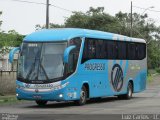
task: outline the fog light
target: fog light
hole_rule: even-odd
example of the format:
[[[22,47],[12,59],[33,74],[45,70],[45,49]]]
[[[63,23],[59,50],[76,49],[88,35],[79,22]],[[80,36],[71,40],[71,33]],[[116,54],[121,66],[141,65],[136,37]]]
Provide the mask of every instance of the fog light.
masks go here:
[[[16,94],[17,98],[19,95],[20,94]]]
[[[63,96],[63,94],[59,94],[59,97],[62,98]]]

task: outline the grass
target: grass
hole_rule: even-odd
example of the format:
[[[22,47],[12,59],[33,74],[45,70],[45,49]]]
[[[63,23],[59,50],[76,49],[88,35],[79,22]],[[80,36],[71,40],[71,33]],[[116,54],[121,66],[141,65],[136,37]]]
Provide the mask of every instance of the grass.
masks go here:
[[[19,102],[22,102],[18,100],[17,99],[15,95],[8,95],[6,96],[0,96],[0,105],[3,104],[11,104]]]
[[[153,75],[148,75],[147,78],[147,82],[150,83],[153,81]]]
[[[149,83],[153,82],[155,76],[160,75],[159,71],[158,73],[156,69],[149,69],[148,71],[147,80],[148,84]]]
[[[156,69],[148,69],[148,75],[152,75],[157,74],[157,73]]]

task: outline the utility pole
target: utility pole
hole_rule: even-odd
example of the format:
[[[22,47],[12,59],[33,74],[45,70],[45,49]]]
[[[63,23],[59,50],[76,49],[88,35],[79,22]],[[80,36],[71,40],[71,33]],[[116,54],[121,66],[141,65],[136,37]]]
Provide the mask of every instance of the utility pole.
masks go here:
[[[49,27],[49,0],[46,0],[46,29],[50,28]]]
[[[132,5],[132,0],[131,2],[131,26],[130,33],[130,37],[132,37],[132,31],[133,21],[132,14],[132,10],[133,6]]]

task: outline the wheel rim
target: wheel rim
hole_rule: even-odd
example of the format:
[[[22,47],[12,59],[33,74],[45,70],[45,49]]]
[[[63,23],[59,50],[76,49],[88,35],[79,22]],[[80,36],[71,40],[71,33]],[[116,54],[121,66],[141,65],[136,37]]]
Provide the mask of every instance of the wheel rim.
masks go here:
[[[85,91],[81,91],[81,102],[84,103],[85,102],[85,98],[86,96]]]
[[[131,85],[129,85],[128,96],[131,97],[132,95],[132,90]]]

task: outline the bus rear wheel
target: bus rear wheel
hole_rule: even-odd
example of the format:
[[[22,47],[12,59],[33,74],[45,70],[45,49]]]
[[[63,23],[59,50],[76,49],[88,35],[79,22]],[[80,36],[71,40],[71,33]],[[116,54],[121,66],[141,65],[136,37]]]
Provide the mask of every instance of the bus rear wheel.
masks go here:
[[[46,105],[48,101],[40,100],[38,100],[34,101],[38,104],[37,105],[41,106],[45,106]]]
[[[127,94],[122,95],[118,95],[119,100],[120,99],[124,99],[128,100],[132,98],[133,92],[133,86],[131,82],[129,82],[128,85],[127,90]]]
[[[79,105],[81,106],[82,105],[86,104],[87,98],[87,90],[85,86],[84,85],[81,89],[80,95],[80,99],[76,101],[75,102]]]

